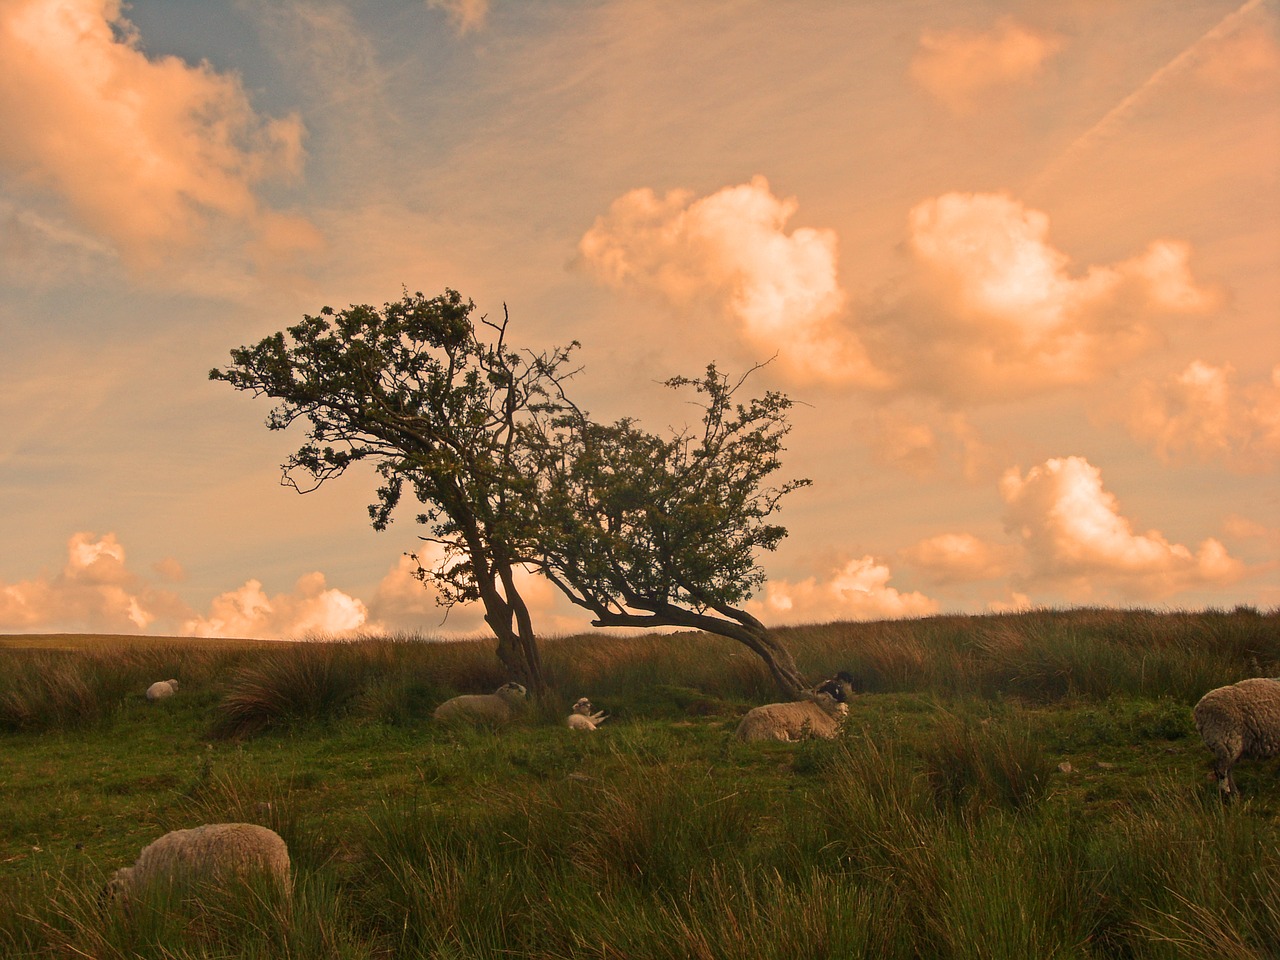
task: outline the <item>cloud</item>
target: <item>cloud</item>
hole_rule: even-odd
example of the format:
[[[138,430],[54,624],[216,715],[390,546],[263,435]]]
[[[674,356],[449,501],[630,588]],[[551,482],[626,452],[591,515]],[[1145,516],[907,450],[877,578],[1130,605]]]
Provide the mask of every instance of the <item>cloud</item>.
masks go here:
[[[1072,272],[1069,256],[1049,243],[1049,217],[1004,194],[949,193],[920,203],[908,215],[910,274],[900,294],[869,311],[859,328],[872,359],[894,378],[897,390],[931,393],[950,400],[976,401],[1013,398],[1093,381],[1161,342],[1160,321],[1168,316],[1203,313],[1218,303],[1215,293],[1197,283],[1189,268],[1190,247],[1172,240],[1154,240],[1141,255],[1116,263]]]
[[[904,558],[915,567],[922,570],[937,583],[963,583],[1003,578],[1013,570],[1020,553],[1016,546],[1007,544],[995,544],[966,533],[945,533],[928,538],[903,552]]]
[[[956,472],[971,483],[997,475],[995,452],[963,413],[950,413],[940,416],[932,411],[905,412],[901,410],[884,410],[876,415],[870,441],[871,454],[877,463],[896,468],[920,477],[934,476],[946,470]]]
[[[651,189],[636,189],[618,198],[579,241],[580,263],[606,286],[661,299],[689,316],[707,305],[729,322],[745,343],[760,353],[778,353],[782,372],[801,382],[820,381],[884,393],[931,395],[952,403],[1004,400],[1092,382],[1162,343],[1163,323],[1172,316],[1203,314],[1218,304],[1217,293],[1194,279],[1187,244],[1161,238],[1130,259],[1073,271],[1070,257],[1049,243],[1049,216],[1004,194],[949,193],[918,203],[908,215],[907,270],[900,282],[851,311],[837,275],[836,234],[828,229],[784,229],[798,202],[776,198],[760,176],[696,200],[690,191],[673,191],[660,198]],[[888,428],[882,455],[926,468],[935,442],[917,427],[914,438]]]
[[[1026,553],[1026,566],[1018,579],[1061,586],[1075,601],[1113,594],[1123,598],[1160,598],[1192,587],[1227,584],[1240,578],[1245,572],[1243,563],[1229,556],[1224,546],[1214,538],[1204,540],[1194,553],[1182,544],[1171,543],[1156,530],[1135,534],[1130,521],[1120,514],[1116,498],[1103,488],[1101,472],[1082,457],[1052,458],[1022,474],[1015,468],[1005,474],[999,488],[1007,506],[1006,526]]]
[[[1027,83],[1040,73],[1044,64],[1062,45],[1059,38],[1029,29],[1003,17],[987,32],[959,30],[943,32],[927,31],[921,36],[919,49],[910,66],[910,75],[924,90],[942,102],[955,114],[971,113],[981,96],[998,87]]]
[[[0,629],[31,631],[70,630],[117,633],[141,633],[161,619],[181,613],[186,608],[174,594],[153,588],[126,567],[124,550],[112,532],[99,537],[89,532],[78,532],[70,537],[67,547],[67,559],[61,571],[10,584],[0,583]]]
[[[795,583],[784,580],[771,580],[766,584],[764,596],[747,604],[750,612],[770,623],[808,623],[847,620],[869,620],[924,616],[937,612],[938,603],[918,592],[903,593],[887,585],[891,575],[890,568],[869,555],[835,568],[824,581],[814,577]]]
[[[0,61],[5,64],[5,82],[0,85],[0,123],[7,133],[0,140],[0,167],[26,185],[57,194],[78,221],[110,241],[132,264],[149,265],[179,246],[195,245],[216,218],[247,230],[270,249],[315,244],[316,232],[306,220],[264,208],[253,190],[261,180],[297,175],[303,163],[303,125],[295,115],[276,120],[256,114],[237,75],[220,73],[207,63],[192,66],[175,57],[148,58],[133,25],[123,16],[120,0],[0,0]]]
[[[181,634],[204,637],[243,638],[276,638],[337,637],[380,632],[379,625],[369,622],[368,609],[362,601],[335,588],[328,588],[323,573],[313,572],[299,578],[292,593],[268,597],[260,581],[251,578],[236,590],[226,592],[214,598],[208,615],[190,618],[181,627]]]
[[[385,630],[458,637],[492,634],[484,619],[484,609],[480,603],[460,604],[448,611],[438,603],[439,592],[416,578],[417,562],[407,555],[401,557],[379,583],[369,606],[371,617]],[[534,624],[540,635],[572,634],[590,631],[589,618],[571,606],[550,581],[524,568],[515,570],[515,583],[530,612]],[[439,546],[428,544],[419,553],[424,564],[437,565],[442,557]]]
[[[807,228],[783,229],[799,207],[796,199],[777,199],[763,176],[755,176],[749,183],[727,187],[697,200],[690,191],[674,190],[660,198],[649,188],[633,190],[615,200],[579,242],[580,262],[607,286],[658,297],[679,308],[709,303],[734,323],[750,346],[771,356],[776,351],[783,369],[803,379],[880,382],[857,340],[843,324],[846,297],[837,279],[837,239],[833,230]]]
[[[446,12],[451,23],[459,35],[464,35],[470,31],[483,29],[486,22],[489,4],[487,0],[427,0],[428,9],[440,9]]]
[[[1249,94],[1275,89],[1280,82],[1280,50],[1270,22],[1249,25],[1230,34],[1213,40],[1203,54],[1203,58],[1196,68],[1196,75],[1211,87],[1235,93]]]
[[[1170,463],[1189,458],[1217,463],[1243,472],[1273,470],[1280,464],[1280,365],[1273,367],[1269,381],[1236,386],[1234,368],[1229,364],[1215,366],[1196,359],[1181,372],[1161,382],[1146,380],[1131,393],[1128,425],[1133,437],[1152,446],[1163,462]]]

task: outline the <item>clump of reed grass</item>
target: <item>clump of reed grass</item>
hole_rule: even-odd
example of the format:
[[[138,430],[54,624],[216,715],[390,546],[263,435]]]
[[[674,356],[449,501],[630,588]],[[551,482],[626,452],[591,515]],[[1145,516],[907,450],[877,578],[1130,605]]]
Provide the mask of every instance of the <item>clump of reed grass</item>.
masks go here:
[[[978,812],[991,808],[1019,810],[1034,804],[1045,795],[1053,768],[1041,745],[1024,724],[988,718],[980,721],[951,713],[941,713],[933,739],[923,749],[923,772],[936,803],[944,810]]]

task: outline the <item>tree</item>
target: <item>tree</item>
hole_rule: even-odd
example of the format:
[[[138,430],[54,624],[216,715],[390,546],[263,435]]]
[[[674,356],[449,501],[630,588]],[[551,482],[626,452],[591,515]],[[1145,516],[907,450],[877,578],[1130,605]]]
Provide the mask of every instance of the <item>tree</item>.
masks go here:
[[[305,494],[344,472],[355,462],[370,461],[384,481],[368,511],[375,530],[385,530],[407,484],[425,510],[416,519],[431,531],[425,539],[443,546],[444,561],[428,567],[419,560],[419,577],[437,587],[444,605],[479,600],[498,641],[498,656],[512,675],[539,693],[546,686],[529,611],[513,578],[530,535],[537,467],[526,439],[546,436],[550,419],[568,410],[561,384],[574,373],[565,367],[577,343],[545,353],[517,352],[506,345],[507,312],[500,324],[479,318],[492,335],[489,343],[478,338],[473,305],[451,289],[433,299],[410,293],[380,310],[362,304],[336,313],[331,307],[251,346],[231,350],[232,364],[209,375],[238,389],[280,400],[267,419],[269,430],[285,430],[301,418],[310,423],[307,440],[284,462],[282,482]]]
[[[747,377],[733,384],[711,364],[702,379],[673,378],[667,386],[695,389],[703,406],[701,429],[680,431],[664,437],[641,430],[633,419],[600,426],[572,408],[555,420],[555,430],[530,446],[540,450],[538,544],[528,544],[536,567],[574,603],[594,614],[593,625],[638,627],[683,626],[718,634],[741,642],[763,659],[782,693],[795,698],[806,686],[789,652],[742,605],[766,579],[755,558],[760,550],[774,550],[788,531],[770,520],[785,495],[810,483],[800,478],[769,487],[765,482],[779,469],[783,440],[790,429],[787,413],[793,402],[775,391],[739,404],[734,399]]]

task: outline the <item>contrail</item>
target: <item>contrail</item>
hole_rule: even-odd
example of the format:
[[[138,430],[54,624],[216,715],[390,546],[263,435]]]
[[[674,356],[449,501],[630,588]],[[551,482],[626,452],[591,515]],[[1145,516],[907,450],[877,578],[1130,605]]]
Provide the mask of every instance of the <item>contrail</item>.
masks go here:
[[[1031,182],[1028,191],[1033,191],[1053,180],[1076,160],[1130,117],[1144,101],[1148,99],[1164,81],[1193,62],[1206,46],[1224,37],[1234,30],[1241,20],[1263,4],[1266,0],[1248,0],[1242,6],[1225,17],[1211,29],[1150,76],[1147,80],[1115,106],[1088,130],[1074,141]]]

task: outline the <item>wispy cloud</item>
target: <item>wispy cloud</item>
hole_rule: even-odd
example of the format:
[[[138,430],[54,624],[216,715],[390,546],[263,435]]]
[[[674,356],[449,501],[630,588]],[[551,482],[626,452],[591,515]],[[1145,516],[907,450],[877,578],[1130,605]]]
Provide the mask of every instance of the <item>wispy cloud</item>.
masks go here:
[[[254,188],[266,178],[296,176],[302,168],[304,128],[298,117],[264,118],[255,111],[238,77],[218,71],[205,62],[194,66],[173,57],[150,58],[143,52],[136,31],[123,14],[120,0],[0,0],[0,59],[5,65],[5,80],[0,85],[0,121],[7,133],[0,141],[0,166],[29,188],[56,193],[79,222],[111,241],[125,259],[139,266],[153,263],[175,245],[196,244],[213,217],[246,229],[261,242],[284,249],[316,242],[314,228],[302,219],[270,209],[259,200]]]
[[[485,28],[489,7],[488,0],[427,0],[427,8],[444,10],[454,28],[460,35]]]
[[[1001,19],[988,31],[957,30],[947,31],[927,31],[921,36],[919,49],[910,66],[910,75],[924,90],[942,102],[955,114],[971,113],[986,93],[1003,86],[1028,83],[1042,71],[1044,63],[1062,46],[1061,38],[1028,28],[1007,17]]]
[[[1127,422],[1133,437],[1152,446],[1164,463],[1190,459],[1215,462],[1243,472],[1273,470],[1280,466],[1280,364],[1273,368],[1269,380],[1237,386],[1235,371],[1231,364],[1214,365],[1196,359],[1180,372],[1161,381],[1145,380],[1131,393]]]

